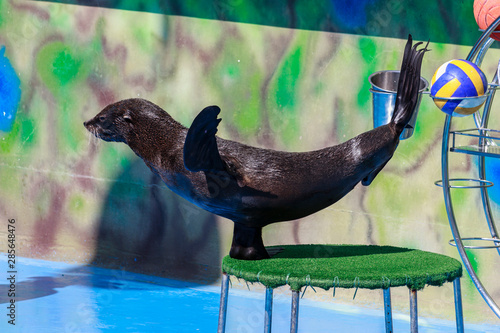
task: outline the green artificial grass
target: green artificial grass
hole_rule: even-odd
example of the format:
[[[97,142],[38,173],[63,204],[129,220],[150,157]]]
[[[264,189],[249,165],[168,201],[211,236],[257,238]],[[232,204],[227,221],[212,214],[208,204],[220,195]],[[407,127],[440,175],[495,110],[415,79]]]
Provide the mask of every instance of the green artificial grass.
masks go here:
[[[333,287],[348,288],[360,288],[375,289],[404,286],[414,290],[423,289],[425,285],[441,286],[444,282],[451,282],[456,278],[462,276],[462,265],[458,260],[439,254],[418,250],[388,246],[346,245],[285,245],[273,247],[267,249],[282,248],[282,252],[269,259],[261,260],[238,260],[225,256],[222,262],[222,272],[245,280],[249,282],[259,282],[267,287],[274,288],[288,284],[292,290],[298,290],[306,286],[318,287],[327,290]]]

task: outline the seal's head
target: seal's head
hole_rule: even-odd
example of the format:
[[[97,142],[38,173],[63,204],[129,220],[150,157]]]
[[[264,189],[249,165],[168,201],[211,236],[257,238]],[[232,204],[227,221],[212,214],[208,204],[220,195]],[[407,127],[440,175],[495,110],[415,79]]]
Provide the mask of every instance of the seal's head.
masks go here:
[[[171,119],[166,112],[156,105],[146,100],[145,99],[129,99],[120,101],[107,106],[93,118],[85,122],[84,125],[88,131],[95,135],[96,137],[105,141],[122,142],[129,144],[130,139],[143,135],[154,130],[170,119]]]
[[[105,141],[120,142],[126,142],[126,138],[131,129],[132,118],[129,110],[118,103],[115,103],[107,106],[93,118],[85,122],[84,125],[88,131],[95,135],[96,137]]]

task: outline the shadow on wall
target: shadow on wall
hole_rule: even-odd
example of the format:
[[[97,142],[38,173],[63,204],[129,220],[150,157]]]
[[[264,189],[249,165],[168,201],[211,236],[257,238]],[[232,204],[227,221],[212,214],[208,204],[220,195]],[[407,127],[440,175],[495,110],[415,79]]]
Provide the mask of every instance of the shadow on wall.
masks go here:
[[[199,208],[170,191],[158,176],[154,175],[140,159],[135,159],[118,178],[111,188],[105,200],[97,234],[96,250],[92,264],[98,266],[116,269],[124,269],[139,273],[210,284],[214,282],[220,277],[220,260],[219,233],[215,216]]]

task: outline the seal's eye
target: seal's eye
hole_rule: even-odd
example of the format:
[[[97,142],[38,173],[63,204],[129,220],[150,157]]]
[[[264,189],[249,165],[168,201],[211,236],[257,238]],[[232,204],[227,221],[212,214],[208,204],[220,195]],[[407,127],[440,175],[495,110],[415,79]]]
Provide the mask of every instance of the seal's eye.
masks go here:
[[[124,120],[129,123],[132,123],[132,119],[130,115],[129,114],[125,114],[123,117]]]
[[[106,118],[105,116],[100,116],[99,119],[100,122],[104,122]]]

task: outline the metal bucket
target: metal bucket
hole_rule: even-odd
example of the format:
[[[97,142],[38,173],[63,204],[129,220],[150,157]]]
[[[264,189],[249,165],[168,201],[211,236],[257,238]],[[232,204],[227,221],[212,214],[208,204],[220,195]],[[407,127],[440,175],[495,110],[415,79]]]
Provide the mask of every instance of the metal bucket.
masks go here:
[[[397,92],[397,88],[399,79],[400,71],[390,70],[392,71],[382,71],[374,73],[369,77],[369,81],[372,87],[369,92],[372,92],[373,102],[373,122],[374,128],[384,125],[390,122],[394,110]],[[412,117],[400,136],[401,140],[407,139],[411,137],[415,127],[418,111],[422,96],[422,92],[428,88],[428,82],[421,76],[420,81],[419,94],[415,110]]]

